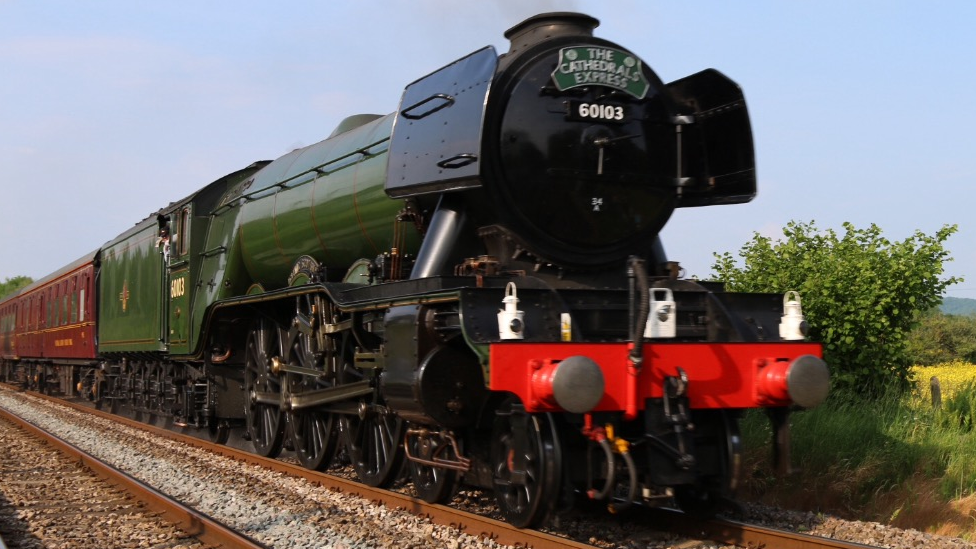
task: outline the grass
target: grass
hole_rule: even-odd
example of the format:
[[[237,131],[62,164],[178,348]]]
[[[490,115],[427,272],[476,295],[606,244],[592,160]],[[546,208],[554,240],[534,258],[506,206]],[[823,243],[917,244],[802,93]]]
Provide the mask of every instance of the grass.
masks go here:
[[[791,415],[793,466],[799,470],[783,480],[774,475],[769,453],[770,427],[764,413],[748,413],[741,424],[746,451],[743,469],[743,485],[738,495],[744,499],[918,529],[976,540],[976,365],[955,363],[930,367],[915,367],[916,389],[910,394],[897,394],[870,402],[843,395],[833,395],[819,408]],[[928,387],[932,376],[939,377],[942,393],[941,407],[934,408]]]

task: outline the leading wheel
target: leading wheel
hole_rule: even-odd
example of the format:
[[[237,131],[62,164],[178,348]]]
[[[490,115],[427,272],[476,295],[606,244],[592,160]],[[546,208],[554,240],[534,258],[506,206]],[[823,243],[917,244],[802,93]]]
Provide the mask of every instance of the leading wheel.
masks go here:
[[[521,529],[542,523],[554,509],[560,494],[561,464],[561,451],[555,426],[550,414],[532,414],[525,412],[521,404],[507,403],[497,411],[492,436],[491,461],[494,489],[499,509],[507,521]]]
[[[429,503],[444,503],[450,500],[457,485],[459,475],[457,470],[424,464],[411,460],[409,466],[411,479],[419,498]],[[453,446],[449,442],[432,433],[430,436],[407,436],[407,442],[411,455],[427,461],[432,461],[438,458],[449,461],[457,461],[458,457]]]
[[[696,456],[702,475],[694,485],[675,486],[675,500],[679,507],[688,514],[700,517],[713,517],[727,505],[733,496],[738,479],[741,460],[741,440],[737,418],[724,411],[698,412],[693,419],[697,427],[695,439]]]
[[[281,357],[279,329],[273,322],[262,319],[256,323],[254,328],[248,336],[245,355],[245,415],[247,431],[256,453],[266,457],[276,457],[282,449],[285,427],[280,406],[280,380],[272,365],[272,361]]]

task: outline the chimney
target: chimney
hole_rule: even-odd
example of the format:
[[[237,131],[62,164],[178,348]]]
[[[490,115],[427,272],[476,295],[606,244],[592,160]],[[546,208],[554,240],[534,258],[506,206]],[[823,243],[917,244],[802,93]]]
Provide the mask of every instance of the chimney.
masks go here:
[[[555,37],[568,36],[593,37],[593,31],[599,24],[598,20],[588,15],[571,12],[552,12],[533,16],[514,26],[505,33],[505,37],[510,40],[510,49],[506,55],[514,55],[536,44]]]

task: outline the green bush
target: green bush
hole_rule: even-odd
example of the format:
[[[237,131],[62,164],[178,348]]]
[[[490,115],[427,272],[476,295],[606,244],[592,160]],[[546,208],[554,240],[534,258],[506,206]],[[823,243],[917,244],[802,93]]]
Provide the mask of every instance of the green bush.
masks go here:
[[[931,236],[918,232],[900,242],[888,241],[876,225],[861,230],[846,222],[842,236],[831,230],[820,231],[814,223],[789,222],[783,231],[784,239],[777,240],[755,233],[752,240],[739,250],[742,265],[729,253],[715,254],[716,261],[712,268],[717,280],[725,282],[729,291],[782,293],[792,290],[800,292],[805,315],[810,327],[810,339],[824,343],[824,358],[831,365],[833,387],[872,396],[883,395],[891,385],[903,388],[908,386],[910,361],[906,351],[906,337],[916,321],[915,310],[928,310],[938,304],[946,287],[961,280],[955,277],[942,278],[944,262],[952,259],[943,244],[957,229],[947,224]]]
[[[910,332],[907,339],[907,353],[911,361],[917,365],[928,366],[955,361],[976,362],[976,316],[964,316],[943,314],[936,308],[919,315],[918,323]]]

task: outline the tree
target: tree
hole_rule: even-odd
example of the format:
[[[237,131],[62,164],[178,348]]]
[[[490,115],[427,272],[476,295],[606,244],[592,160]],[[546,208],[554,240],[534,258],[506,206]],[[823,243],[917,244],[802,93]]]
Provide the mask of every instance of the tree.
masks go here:
[[[919,365],[932,365],[955,361],[976,362],[976,316],[965,316],[945,314],[936,308],[919,315],[919,323],[909,334],[906,348],[911,363]]]
[[[22,276],[17,276],[12,278],[7,278],[4,282],[0,283],[0,299],[34,282],[30,277]]]
[[[891,242],[883,237],[881,229],[873,224],[868,229],[858,229],[848,222],[843,224],[845,234],[839,237],[833,230],[821,231],[811,222],[790,222],[783,231],[785,239],[774,241],[757,233],[738,253],[745,265],[740,269],[730,253],[715,254],[714,271],[730,291],[782,293],[791,290],[800,291],[804,314],[810,327],[809,337],[824,344],[824,359],[830,364],[835,388],[878,394],[891,385],[907,387],[910,363],[906,351],[906,339],[915,321],[916,311],[926,311],[939,303],[945,287],[963,280],[955,277],[943,278],[943,263],[952,259],[942,245],[956,230],[956,225],[944,226],[932,237],[918,231],[902,242]]]

